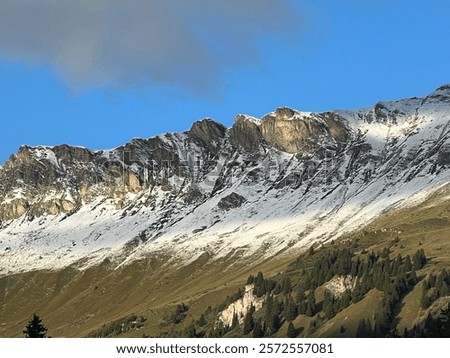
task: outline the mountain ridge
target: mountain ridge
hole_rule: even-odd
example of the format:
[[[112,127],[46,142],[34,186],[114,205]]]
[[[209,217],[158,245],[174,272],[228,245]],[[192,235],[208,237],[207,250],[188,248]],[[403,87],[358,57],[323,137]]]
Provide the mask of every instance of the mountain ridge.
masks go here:
[[[379,102],[372,107],[352,111],[342,110],[319,113],[301,112],[282,107],[258,119],[247,115],[237,115],[232,127],[228,128],[208,118],[195,122],[187,132],[167,133],[147,139],[137,138],[115,149],[92,151],[86,148],[63,145],[51,147],[22,146],[0,169],[0,274],[73,266],[84,269],[108,259],[116,267],[149,255],[169,255],[173,262],[188,263],[205,253],[216,259],[235,255],[245,259],[251,256],[261,260],[279,254],[293,254],[307,247],[334,239],[369,222],[387,210],[421,200],[450,181],[450,127],[450,85],[443,85],[426,97]]]

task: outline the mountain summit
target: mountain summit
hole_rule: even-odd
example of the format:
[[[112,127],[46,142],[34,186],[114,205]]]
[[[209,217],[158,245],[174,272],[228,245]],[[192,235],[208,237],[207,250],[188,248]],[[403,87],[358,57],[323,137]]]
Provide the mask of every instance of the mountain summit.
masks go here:
[[[208,118],[196,122],[185,133],[168,133],[147,139],[134,139],[119,148],[97,151],[65,145],[50,147],[23,146],[0,169],[0,275],[46,269],[52,270],[72,267],[82,270],[106,261],[115,268],[152,255],[168,257],[168,263],[187,264],[204,255],[209,261],[233,257],[256,262],[278,255],[290,255],[316,243],[324,243],[365,225],[387,211],[424,200],[427,195],[450,182],[450,85],[444,85],[425,97],[378,103],[370,108],[319,113],[300,112],[289,108],[279,108],[259,119],[246,115],[237,115],[230,129]]]

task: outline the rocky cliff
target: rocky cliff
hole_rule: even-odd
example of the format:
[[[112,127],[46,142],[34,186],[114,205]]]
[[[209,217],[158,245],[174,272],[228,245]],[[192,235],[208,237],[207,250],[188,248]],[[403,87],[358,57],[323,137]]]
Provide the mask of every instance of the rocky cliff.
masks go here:
[[[420,198],[450,180],[450,86],[443,86],[426,97],[379,103],[366,109],[320,113],[299,112],[288,108],[280,108],[259,119],[244,115],[237,115],[233,126],[228,129],[209,118],[194,123],[191,129],[183,133],[168,133],[148,139],[135,139],[118,148],[98,151],[64,145],[53,147],[22,147],[0,169],[0,269],[2,273],[72,265],[83,268],[107,258],[119,265],[147,254],[170,253],[171,257],[185,261],[206,253],[212,257],[256,255],[261,258],[283,252],[299,250],[313,242],[331,240],[370,221],[382,212]]]

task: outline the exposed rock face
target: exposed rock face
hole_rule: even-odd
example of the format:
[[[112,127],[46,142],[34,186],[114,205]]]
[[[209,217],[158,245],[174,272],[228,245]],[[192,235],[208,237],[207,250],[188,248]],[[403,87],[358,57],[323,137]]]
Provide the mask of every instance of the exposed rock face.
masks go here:
[[[334,277],[329,281],[324,284],[324,288],[328,290],[336,297],[341,297],[343,293],[347,290],[352,291],[354,288],[356,284],[356,279],[350,275],[346,275],[348,276],[338,276]]]
[[[219,313],[218,321],[222,322],[225,326],[230,327],[232,326],[234,316],[236,315],[240,324],[242,324],[245,316],[253,304],[255,308],[255,312],[261,309],[264,301],[264,297],[256,297],[253,293],[253,285],[246,285],[245,290],[243,297],[236,301],[232,303],[223,311]]]
[[[259,125],[251,118],[243,115],[239,115],[235,117],[235,121],[230,131],[230,142],[233,146],[238,148],[242,148],[247,151],[253,151],[257,150],[263,141]]]
[[[291,109],[283,107],[265,116],[259,121],[251,117],[242,115],[238,115],[230,131],[230,143],[236,147],[244,149],[249,152],[257,150],[260,146],[265,144],[269,147],[273,147],[288,153],[308,154],[320,148],[324,141],[333,142],[335,147],[340,146],[349,140],[350,136],[349,129],[343,124],[342,119],[333,113],[315,114],[297,112]]]
[[[0,216],[2,219],[2,221],[11,220],[20,217],[26,213],[29,207],[29,206],[28,202],[24,199],[16,199],[14,200],[13,200],[8,203],[4,203],[0,208]]]
[[[205,119],[195,122],[187,133],[191,138],[199,142],[208,148],[210,152],[217,153],[220,142],[225,136],[227,130],[226,127],[221,124],[216,122],[209,118],[205,118]]]
[[[218,204],[218,207],[223,210],[228,210],[240,207],[246,200],[245,199],[245,198],[233,192],[220,200]]]
[[[85,148],[81,147],[75,147],[63,144],[65,145],[61,145],[53,147],[53,151],[55,155],[59,160],[62,163],[70,165],[75,162],[85,163],[86,164],[91,162],[93,158],[93,153],[89,150]]]
[[[261,123],[261,132],[264,139],[268,145],[289,153],[309,153],[320,147],[324,140],[332,140],[347,141],[344,126],[336,121],[329,119],[328,123],[320,117],[315,115],[299,113],[288,108],[279,108],[274,112],[262,118]]]

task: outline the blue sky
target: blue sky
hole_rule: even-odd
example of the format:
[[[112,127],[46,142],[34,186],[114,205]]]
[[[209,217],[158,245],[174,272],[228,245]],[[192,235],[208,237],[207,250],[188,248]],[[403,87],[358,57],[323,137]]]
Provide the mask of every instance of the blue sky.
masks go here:
[[[22,145],[53,145],[65,143],[97,149],[117,147],[134,137],[148,137],[165,132],[186,130],[198,119],[210,117],[230,127],[236,114],[245,113],[259,117],[283,105],[306,111],[321,111],[369,106],[378,101],[425,95],[450,80],[450,2],[441,0],[419,1],[384,1],[354,0],[330,1],[230,0],[226,1],[174,0],[159,1],[131,0],[126,2],[101,0],[58,2],[51,0],[0,0],[0,164]]]

